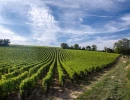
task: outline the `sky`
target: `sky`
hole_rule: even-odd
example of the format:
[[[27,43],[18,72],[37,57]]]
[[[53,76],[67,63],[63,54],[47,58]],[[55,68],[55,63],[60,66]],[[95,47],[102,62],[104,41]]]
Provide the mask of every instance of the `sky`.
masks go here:
[[[113,48],[113,44],[119,40],[123,38],[127,38],[130,39],[130,0],[0,0],[0,39],[10,39],[11,43],[13,44],[32,45],[49,46],[60,47],[61,42],[62,43],[66,43],[70,46],[76,44],[76,43],[80,45],[81,47],[85,47],[89,45],[92,46],[93,44],[97,45],[97,49],[99,50],[103,50],[105,46],[106,47]]]

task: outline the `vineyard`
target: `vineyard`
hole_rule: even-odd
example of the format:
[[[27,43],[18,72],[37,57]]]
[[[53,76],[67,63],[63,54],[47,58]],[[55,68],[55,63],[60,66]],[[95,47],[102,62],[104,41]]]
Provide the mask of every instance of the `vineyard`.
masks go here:
[[[0,95],[1,99],[2,99],[8,95],[12,94],[16,94],[19,93],[21,97],[21,98],[25,98],[30,95],[33,90],[35,90],[36,87],[40,87],[43,91],[46,94],[49,90],[50,87],[54,80],[53,80],[55,76],[59,76],[57,78],[58,82],[61,87],[68,82],[66,81],[69,80],[73,82],[77,81],[79,77],[80,78],[84,77],[93,72],[103,69],[103,68],[111,65],[116,59],[116,58],[120,55],[116,54],[101,52],[90,51],[80,50],[70,50],[57,48],[47,47],[37,47],[15,46],[11,46],[9,47],[0,47]]]

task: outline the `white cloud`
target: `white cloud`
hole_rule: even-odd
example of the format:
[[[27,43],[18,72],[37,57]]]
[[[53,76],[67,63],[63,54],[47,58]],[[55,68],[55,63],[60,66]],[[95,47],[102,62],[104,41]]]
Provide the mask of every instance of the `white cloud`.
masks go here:
[[[90,14],[86,13],[88,14],[84,14],[84,16],[88,16],[97,17],[107,18],[116,17],[114,16],[106,16],[102,15]]]
[[[130,14],[126,14],[125,16],[121,17],[121,20],[130,22]]]
[[[77,0],[73,1],[69,0],[61,0],[63,1],[55,0],[56,1],[52,0],[45,0],[44,2],[47,4],[51,4],[57,6],[61,8],[73,8],[71,9],[75,8],[74,9],[85,7],[87,9],[85,10],[89,9],[88,10],[92,9],[90,10],[99,9],[106,10],[107,11],[113,8],[115,8],[116,4],[115,4],[114,0],[108,0],[107,2],[104,0],[95,0],[97,1],[93,0]]]
[[[119,17],[117,21],[111,21],[105,25],[104,29],[107,30],[109,30],[111,32],[118,32],[130,29],[130,14],[129,14]]]
[[[49,10],[46,6],[40,7],[39,7],[36,5],[30,5],[30,8],[28,12],[30,23],[30,25],[32,25],[34,29],[38,29],[36,30],[40,29],[41,31],[41,27],[43,29],[56,29],[57,28],[56,21],[55,21],[53,16],[52,16],[50,11]]]
[[[130,23],[130,14],[125,14],[127,15],[117,17],[117,18],[115,21],[114,19],[110,21],[109,22],[104,24],[99,27],[94,27],[87,25],[77,24],[80,26],[77,28],[73,28],[67,29],[62,31],[66,33],[64,34],[69,34],[67,35],[71,37],[67,39],[69,40],[66,40],[66,42],[70,45],[72,45],[76,43],[79,43],[79,45],[83,46],[96,44],[97,45],[99,50],[103,50],[105,46],[108,47],[113,48],[113,44],[118,41],[118,39],[124,38],[125,36],[126,35],[119,36],[120,34],[118,36],[118,32],[116,36],[114,35],[113,34],[113,33],[122,31],[129,30],[130,28],[129,29]],[[99,37],[95,34],[108,34],[108,33],[112,35],[109,38],[108,36],[106,37],[102,36],[104,37]],[[92,40],[87,41],[87,40],[87,38],[88,40],[90,35],[94,37],[95,37],[95,39],[91,41]],[[129,39],[130,37],[130,36],[125,37]],[[83,41],[85,41],[86,39],[86,42]]]
[[[56,36],[59,29],[58,25],[50,11],[48,7],[42,1],[38,0],[37,1],[35,0],[3,0],[5,1],[1,1],[0,8],[1,6],[0,12],[1,10],[0,17],[0,25],[3,26],[3,24],[6,25],[25,25],[30,26],[30,29],[32,33],[28,33],[31,34],[28,40],[33,41],[32,44],[36,45],[49,45],[53,42],[55,42],[57,41],[57,37]],[[21,41],[27,38],[23,37],[22,37],[17,34],[13,33],[13,35],[10,35],[10,34],[12,31],[11,30],[7,28],[3,28],[3,38],[9,37],[9,35],[12,39],[10,40],[14,42],[12,43],[17,43],[16,40],[16,39]],[[18,23],[11,20],[13,19],[5,18],[7,17],[2,15],[5,13],[7,12],[5,11],[9,11],[16,14],[20,14],[19,15],[21,19],[16,19],[19,20],[23,20],[23,22],[22,23]],[[7,31],[8,29],[9,34],[6,35],[4,32]],[[23,44],[29,44],[27,43],[29,42],[25,43]],[[27,20],[28,18],[28,22]],[[13,30],[15,30],[14,28]],[[16,37],[18,38],[15,38]]]
[[[64,36],[69,36],[69,38],[64,37],[66,38],[67,43],[81,42],[84,38],[85,40],[84,36],[86,36],[98,34],[104,34],[108,33],[112,34],[114,32],[118,32],[120,31],[129,29],[130,21],[130,14],[125,15],[119,18],[118,19],[118,15],[117,18],[113,18],[116,16],[110,16],[94,14],[92,13],[96,11],[102,11],[109,12],[117,11],[119,7],[118,3],[122,3],[126,0],[107,0],[109,1],[101,0],[77,0],[73,1],[69,0],[61,0],[63,1],[55,0],[5,0],[1,0],[0,7],[0,12],[4,14],[7,11],[19,14],[22,20],[23,18],[27,19],[28,20],[23,20],[23,23],[16,23],[11,21],[11,19],[6,19],[6,16],[0,16],[0,23],[3,36],[1,38],[11,37],[12,41],[16,44],[18,40],[22,41],[20,43],[28,44],[24,42],[27,41],[26,37],[21,36],[13,32],[9,29],[2,26],[2,24],[10,25],[14,24],[17,25],[22,25],[25,23],[30,27],[31,33],[30,37],[30,41],[33,41],[32,44],[43,45],[54,45],[59,43],[59,38],[61,39],[63,35]],[[86,18],[88,17],[107,18],[112,18],[114,19],[110,21],[99,26],[100,27],[95,27],[91,25],[89,25],[89,23],[83,25],[82,22],[86,21],[84,20],[90,20]],[[98,46],[102,48],[103,43],[107,44],[108,46],[112,44],[115,40],[110,40],[100,39],[98,38],[94,40],[96,41],[91,42],[91,41],[87,43],[93,44],[97,43],[101,46]],[[54,9],[51,10],[47,4],[50,4],[56,6],[59,11],[61,11],[61,13],[57,12],[54,13],[58,15],[58,20],[55,19],[56,16],[53,15],[54,12],[52,12]],[[60,40],[61,42],[65,42],[61,40]],[[106,42],[110,42],[109,44]],[[83,18],[85,17],[86,19]],[[35,43],[33,42],[36,41]]]
[[[2,26],[0,26],[0,39],[10,39],[11,43],[14,44],[28,44],[27,39],[28,38],[23,37],[8,29]]]
[[[114,20],[116,19],[111,20],[108,22],[103,24],[98,27],[94,27],[89,25],[90,24],[86,25],[88,24],[82,25],[81,23],[77,23],[74,27],[71,27],[71,26],[68,28],[63,29],[63,32],[67,34],[67,33],[70,34],[81,35],[85,35],[100,34],[104,34],[108,33],[112,34],[113,33],[122,31],[130,29],[129,27],[130,25],[130,14],[127,14],[127,15],[116,17],[118,19]]]
[[[118,3],[117,3],[118,1],[115,2],[114,0],[108,0],[107,2],[104,0],[77,0],[73,1],[69,0],[61,0],[63,1],[55,0],[44,0],[45,4],[53,5],[57,7],[61,13],[55,12],[59,17],[58,21],[60,22],[58,23],[64,24],[64,27],[67,27],[78,24],[78,23],[83,21],[80,19],[87,16],[98,17],[105,18],[109,18],[113,16],[97,15],[92,13],[95,11],[97,11],[98,13],[99,10],[104,11],[108,11],[112,12],[113,11],[117,11],[118,7],[117,8]]]
[[[52,43],[57,41],[57,33],[59,30],[59,29],[58,25],[53,16],[51,13],[51,12],[48,7],[45,6],[45,5],[41,7],[36,5],[30,5],[30,8],[28,12],[28,16],[30,21],[29,23],[32,28],[32,38],[36,40],[38,44],[40,43],[42,45],[50,45]]]

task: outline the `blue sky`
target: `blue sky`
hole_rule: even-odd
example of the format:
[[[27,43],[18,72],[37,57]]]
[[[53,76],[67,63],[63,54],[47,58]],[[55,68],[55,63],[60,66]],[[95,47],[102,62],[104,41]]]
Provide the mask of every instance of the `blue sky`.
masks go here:
[[[126,38],[130,39],[130,1],[128,0],[0,0],[0,38],[2,39],[7,38],[11,40],[12,44],[36,45],[53,46],[60,46],[60,43],[63,42],[67,43],[70,45],[77,43],[82,47],[84,46],[96,44],[99,50],[104,49],[105,46],[108,47],[112,48],[114,43],[118,41],[119,39]]]

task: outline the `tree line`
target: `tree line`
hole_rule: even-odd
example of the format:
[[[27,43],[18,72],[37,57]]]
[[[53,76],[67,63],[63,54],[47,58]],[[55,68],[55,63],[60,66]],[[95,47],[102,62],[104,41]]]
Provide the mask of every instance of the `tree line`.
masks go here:
[[[8,39],[0,39],[0,46],[9,46],[10,40]]]
[[[115,53],[127,55],[130,55],[130,40],[126,38],[122,38],[124,39],[118,40],[118,41],[114,43],[114,45],[112,49],[110,48],[104,47],[104,50],[101,50],[104,52]],[[83,47],[82,48],[77,44],[72,45],[70,46],[66,43],[61,43],[61,48],[64,49],[72,49],[81,50],[85,50],[96,51],[97,50],[97,46],[95,45]]]
[[[122,38],[124,39],[118,40],[118,41],[114,43],[113,49],[105,47],[103,51],[106,52],[113,52],[126,55],[130,55],[130,40],[126,38]],[[83,50],[96,51],[97,50],[97,46],[95,45],[89,46],[89,45],[85,47],[80,48],[82,47],[78,45],[80,44],[75,44],[70,46],[66,43],[61,43],[61,48],[66,49],[70,49]],[[10,40],[8,39],[0,39],[0,46],[9,46],[10,42]]]
[[[96,51],[97,50],[97,46],[95,45],[83,47],[81,48],[82,47],[78,45],[80,44],[75,44],[70,46],[66,43],[61,43],[61,48],[64,49],[69,49],[82,50],[87,50]]]

